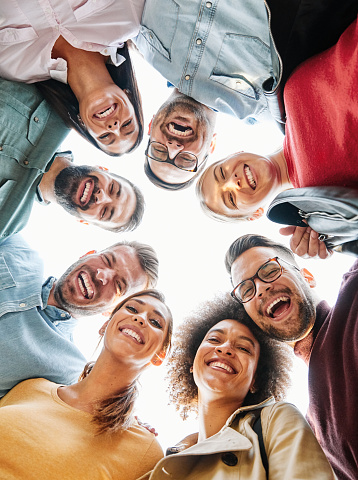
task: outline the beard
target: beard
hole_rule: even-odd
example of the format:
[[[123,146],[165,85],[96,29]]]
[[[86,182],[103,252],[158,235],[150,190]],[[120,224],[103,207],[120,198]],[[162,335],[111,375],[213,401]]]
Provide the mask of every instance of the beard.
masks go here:
[[[86,166],[70,166],[63,169],[56,177],[54,185],[54,190],[57,202],[69,213],[78,217],[80,217],[78,210],[85,211],[95,202],[95,193],[98,188],[98,177],[89,174],[93,172],[93,168]],[[83,206],[76,204],[75,201],[76,196],[80,183],[86,178],[90,178],[94,181],[94,186],[91,198],[87,204]]]

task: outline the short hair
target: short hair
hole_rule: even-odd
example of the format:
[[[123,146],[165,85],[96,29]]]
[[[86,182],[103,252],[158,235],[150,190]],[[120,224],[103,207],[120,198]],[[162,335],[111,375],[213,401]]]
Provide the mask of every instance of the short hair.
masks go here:
[[[207,154],[202,163],[198,168],[197,172],[195,174],[192,178],[185,182],[179,183],[170,183],[163,180],[156,176],[153,172],[149,164],[147,155],[146,157],[145,155],[144,171],[149,180],[156,186],[163,189],[168,190],[176,191],[177,190],[188,188],[192,183],[196,181],[197,177],[203,170],[207,162],[208,155]]]
[[[79,112],[79,102],[69,86],[70,85],[52,79],[39,82],[35,84],[51,107],[54,109],[68,127],[77,131],[84,139],[88,141],[98,149],[111,156],[120,156],[123,154],[108,152],[101,148],[94,138],[90,135],[85,126],[78,118]],[[114,83],[123,90],[128,90],[127,95],[133,106],[138,123],[139,130],[137,139],[134,144],[126,153],[130,153],[138,147],[143,138],[144,121],[141,98],[130,56],[128,47],[132,43],[128,40],[122,48],[117,49],[118,54],[122,55],[126,60],[118,66],[106,64],[107,69]]]
[[[169,383],[169,392],[170,402],[174,404],[184,420],[190,411],[197,412],[198,400],[198,390],[190,370],[192,366],[198,349],[208,331],[222,320],[231,319],[235,320],[249,328],[260,345],[260,354],[256,372],[255,387],[254,393],[249,391],[244,400],[244,405],[258,404],[272,396],[277,400],[281,400],[285,397],[287,390],[291,383],[290,378],[290,372],[292,368],[292,353],[287,345],[269,337],[257,327],[247,314],[241,304],[233,300],[228,293],[203,304],[183,322],[177,330],[169,362],[169,370],[167,376]]]
[[[232,265],[236,259],[246,251],[252,248],[259,247],[265,247],[274,249],[278,251],[283,258],[285,260],[292,263],[297,266],[297,263],[295,259],[294,255],[290,249],[280,243],[276,243],[268,238],[260,235],[251,234],[247,234],[240,237],[233,242],[226,253],[225,258],[225,266],[228,273],[231,274],[231,269]]]

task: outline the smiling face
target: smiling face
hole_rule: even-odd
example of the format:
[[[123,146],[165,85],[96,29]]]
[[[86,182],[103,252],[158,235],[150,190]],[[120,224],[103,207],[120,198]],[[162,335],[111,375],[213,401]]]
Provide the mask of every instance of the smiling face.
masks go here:
[[[126,225],[129,220],[132,216],[135,210],[137,201],[133,188],[126,179],[95,169],[85,166],[70,166],[62,170],[57,176],[55,180],[55,195],[58,202],[65,210],[83,220],[101,227],[109,229]]]
[[[271,197],[277,184],[279,176],[279,171],[276,164],[268,157],[264,157],[249,153],[241,152],[230,156],[208,167],[203,174],[202,178],[201,193],[204,201],[210,210],[226,217],[249,217],[259,208],[265,205]]]
[[[302,274],[282,261],[283,272],[281,276],[272,283],[265,283],[258,278],[255,279],[256,293],[253,299],[244,304],[245,310],[254,322],[264,331],[274,338],[283,341],[295,341],[299,340],[309,333],[314,323],[316,316],[315,302],[309,287]],[[253,276],[261,266],[270,259],[280,254],[272,248],[264,247],[254,247],[241,254],[233,263],[231,269],[232,282],[234,286]]]
[[[194,361],[193,368],[194,380],[199,390],[199,399],[219,398],[226,402],[234,402],[238,407],[242,405],[249,390],[254,384],[255,375],[260,353],[260,348],[259,344],[249,329],[244,325],[232,319],[228,319],[219,322],[208,331],[198,349]]]
[[[118,245],[98,253],[81,258],[64,273],[55,284],[53,293],[56,304],[73,315],[82,316],[98,314],[110,309],[118,300],[122,296],[127,296],[146,287],[148,279],[140,264],[135,250],[131,247],[123,245]]]
[[[120,359],[124,359],[127,365],[136,365],[139,370],[145,367],[155,356],[161,352],[163,344],[166,339],[171,318],[169,311],[165,304],[155,297],[148,295],[143,295],[129,299],[113,316],[107,326],[104,341],[104,348]]]
[[[136,141],[139,133],[139,127],[134,108],[125,91],[113,83],[94,91],[89,95],[83,98],[79,105],[80,115],[82,120],[91,136],[95,139],[102,150],[112,153],[126,153],[132,148]]]
[[[179,152],[189,152],[195,155],[198,159],[198,167],[201,165],[209,151],[215,123],[215,113],[207,107],[180,93],[175,90],[167,102],[164,103],[158,111],[153,120],[150,135],[150,141],[155,141],[161,143],[167,147],[170,159],[173,159]],[[195,176],[195,173],[182,170],[171,164],[158,162],[149,158],[148,161],[152,172],[160,179],[168,183],[176,184],[186,182]]]

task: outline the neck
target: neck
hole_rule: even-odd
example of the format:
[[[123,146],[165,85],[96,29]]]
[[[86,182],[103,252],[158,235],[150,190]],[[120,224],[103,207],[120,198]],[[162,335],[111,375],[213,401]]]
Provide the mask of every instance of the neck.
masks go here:
[[[277,151],[269,155],[268,156],[277,167],[278,177],[278,184],[277,186],[280,191],[290,188],[293,188],[289,178],[287,163],[286,159],[284,155],[283,149],[282,148]]]
[[[65,168],[73,164],[65,157],[57,156],[54,160],[48,171],[43,174],[39,187],[41,191],[43,197],[46,202],[52,202],[57,203],[57,201],[54,190],[55,182],[57,175]]]

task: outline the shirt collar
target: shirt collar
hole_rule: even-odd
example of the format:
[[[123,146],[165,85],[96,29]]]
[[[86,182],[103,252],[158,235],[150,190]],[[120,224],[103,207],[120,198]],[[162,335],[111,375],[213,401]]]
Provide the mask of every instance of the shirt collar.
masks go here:
[[[43,283],[42,290],[42,310],[46,310],[46,313],[51,320],[63,321],[68,320],[72,318],[70,314],[64,310],[60,308],[50,305],[48,305],[48,299],[52,288],[57,278],[51,276]]]

